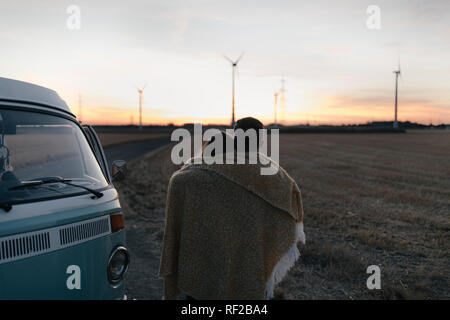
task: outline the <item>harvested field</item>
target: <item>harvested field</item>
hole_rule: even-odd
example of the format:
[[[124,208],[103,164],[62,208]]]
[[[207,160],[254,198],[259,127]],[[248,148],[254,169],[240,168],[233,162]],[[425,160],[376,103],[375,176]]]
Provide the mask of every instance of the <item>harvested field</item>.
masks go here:
[[[405,134],[288,134],[280,136],[280,163],[298,183],[302,191],[305,215],[306,246],[300,245],[301,257],[277,290],[276,297],[280,299],[450,299],[450,131],[411,131]],[[162,282],[156,278],[164,224],[164,209],[167,183],[171,174],[178,168],[170,162],[170,147],[152,156],[148,155],[130,163],[129,178],[117,184],[122,204],[127,214],[127,237],[133,260],[128,276],[128,298],[147,299],[160,299],[162,295]],[[381,269],[381,290],[368,290],[366,268],[370,265],[378,265]]]
[[[99,138],[104,148],[122,144],[125,143],[129,143],[147,140],[157,139],[171,136],[170,133],[154,132],[119,132],[121,131],[113,132],[103,132],[99,131],[101,132],[97,132]]]

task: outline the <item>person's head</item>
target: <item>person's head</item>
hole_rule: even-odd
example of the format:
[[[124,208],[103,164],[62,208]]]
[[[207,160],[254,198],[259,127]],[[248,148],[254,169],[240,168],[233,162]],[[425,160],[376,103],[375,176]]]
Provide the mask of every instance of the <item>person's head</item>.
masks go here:
[[[203,143],[202,148],[202,152],[204,152],[206,147],[211,144],[215,142],[219,135],[221,136],[223,145],[223,149],[222,150],[218,150],[214,149],[211,153],[211,156],[215,156],[217,150],[217,155],[221,154],[225,154],[227,152],[226,148],[227,142],[227,140],[232,139],[230,140],[234,139],[224,131],[222,129],[217,135],[213,136],[210,140]],[[233,141],[231,141],[231,142],[233,146]]]
[[[238,120],[235,125],[234,130],[241,129],[246,133],[247,131],[251,129],[255,130],[257,139],[257,150],[258,148],[258,151],[262,141],[262,137],[260,137],[260,129],[264,129],[264,127],[262,123],[258,120],[252,117],[247,117]],[[245,151],[249,151],[250,146],[249,145],[249,139],[247,136],[245,139]],[[235,138],[235,140],[235,147],[236,149],[236,144],[237,142]]]

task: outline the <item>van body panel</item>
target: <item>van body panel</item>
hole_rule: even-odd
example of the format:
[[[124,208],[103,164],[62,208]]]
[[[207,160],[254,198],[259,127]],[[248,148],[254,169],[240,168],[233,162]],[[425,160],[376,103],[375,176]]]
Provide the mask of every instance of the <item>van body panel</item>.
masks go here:
[[[115,188],[103,191],[104,195],[101,199],[91,199],[92,194],[88,194],[72,197],[68,197],[60,199],[20,204],[15,204],[9,213],[0,211],[0,238],[6,236],[48,228],[80,221],[103,215],[122,211]]]
[[[0,299],[122,299],[124,295],[124,280],[113,286],[107,278],[107,268],[109,256],[115,247],[125,244],[125,230],[120,230],[109,235],[57,251],[13,262],[0,265]],[[67,268],[74,265],[80,267],[80,289],[68,289],[67,282],[72,273],[67,273]]]

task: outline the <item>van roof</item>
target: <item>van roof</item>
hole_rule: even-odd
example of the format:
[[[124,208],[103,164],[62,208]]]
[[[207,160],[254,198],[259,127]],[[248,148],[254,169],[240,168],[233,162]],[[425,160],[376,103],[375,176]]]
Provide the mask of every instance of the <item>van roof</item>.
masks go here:
[[[39,104],[58,109],[65,112],[72,113],[65,101],[61,99],[59,95],[53,90],[41,86],[26,82],[5,78],[0,77],[0,100],[6,100]]]

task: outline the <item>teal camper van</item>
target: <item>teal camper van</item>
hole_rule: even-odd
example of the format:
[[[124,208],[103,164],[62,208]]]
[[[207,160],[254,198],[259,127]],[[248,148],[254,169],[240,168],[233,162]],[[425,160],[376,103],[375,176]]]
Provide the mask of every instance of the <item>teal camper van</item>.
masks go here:
[[[112,181],[123,175],[124,161],[114,161],[110,171],[102,147],[93,127],[81,125],[64,101],[52,90],[28,83],[0,77],[0,299],[126,299],[124,278],[130,261],[125,239],[124,216]]]

